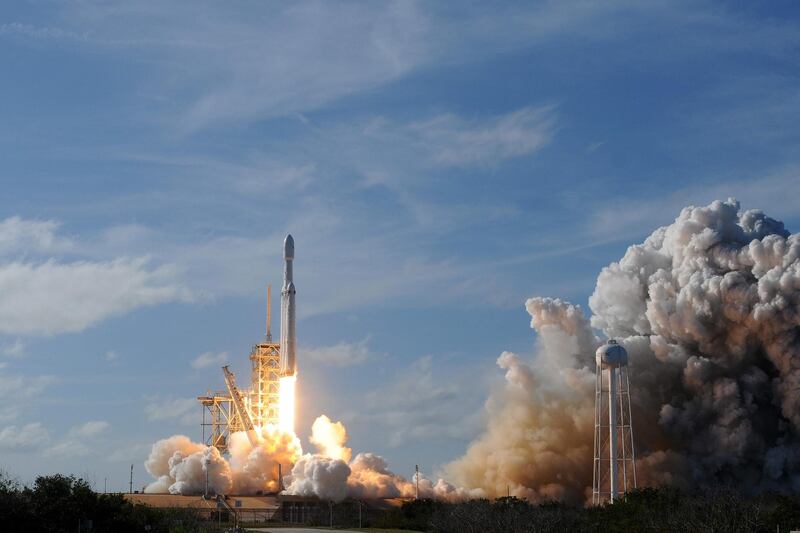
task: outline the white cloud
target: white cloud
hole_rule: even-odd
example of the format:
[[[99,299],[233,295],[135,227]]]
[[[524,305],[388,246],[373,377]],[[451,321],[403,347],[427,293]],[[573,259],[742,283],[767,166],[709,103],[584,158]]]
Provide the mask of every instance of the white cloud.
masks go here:
[[[111,426],[108,422],[100,420],[90,421],[71,427],[65,436],[56,443],[44,450],[44,455],[48,457],[84,457],[89,455],[93,452],[93,448],[89,444],[99,436],[109,430]]]
[[[51,376],[42,376],[28,377],[20,375],[10,375],[0,374],[0,402],[5,402],[16,398],[27,399],[38,395],[47,387],[55,382],[55,378]]]
[[[111,462],[127,462],[125,463],[143,461],[147,456],[153,444],[145,443],[139,443],[117,449],[108,456],[107,460]]]
[[[62,30],[58,28],[33,26],[33,25],[15,22],[11,23],[0,24],[0,35],[17,35],[39,40],[67,40],[86,41],[87,37]]]
[[[8,426],[0,430],[0,449],[11,452],[29,452],[38,449],[49,441],[49,432],[38,422],[33,422],[20,427],[14,426]]]
[[[9,357],[18,358],[24,356],[25,352],[25,345],[22,339],[18,338],[12,343],[7,343],[0,346],[0,352],[4,355]]]
[[[110,261],[61,263],[52,260],[39,264],[16,262],[0,265],[0,333],[23,335],[52,334],[80,331],[110,317],[120,315],[140,307],[175,301],[189,301],[192,297],[189,290],[174,282],[175,273],[172,268],[164,266],[150,269],[146,258],[122,258]]]
[[[67,262],[60,261],[58,257],[66,252],[75,253],[88,248],[58,234],[59,223],[55,221],[26,220],[19,217],[11,217],[0,222],[0,333],[15,335],[45,335],[80,331],[110,317],[120,315],[140,307],[175,301],[190,301],[193,295],[176,281],[177,272],[174,266],[166,265],[152,267],[147,257],[124,257],[103,261],[82,260]],[[10,354],[21,353],[22,344],[7,348]]]
[[[149,397],[145,409],[145,415],[149,421],[177,421],[181,423],[189,425],[198,423],[200,415],[200,405],[195,398],[164,398],[157,396]]]
[[[58,457],[62,458],[67,457],[85,457],[92,453],[91,448],[83,442],[75,439],[67,439],[69,440],[64,440],[46,449],[43,452],[46,457]]]
[[[104,357],[106,361],[113,361],[117,359],[118,355],[115,351],[111,350],[110,350],[105,352]]]
[[[228,362],[229,357],[227,352],[214,353],[212,352],[205,352],[194,359],[191,363],[192,368],[196,369],[200,369],[216,365],[221,366]]]
[[[0,372],[0,420],[12,420],[16,418],[22,409],[30,404],[31,400],[38,397],[52,384],[56,381],[54,377],[44,375],[31,377],[20,375],[11,375]]]
[[[442,115],[426,121],[413,124],[409,127],[419,135],[425,147],[433,153],[433,158],[437,163],[449,166],[464,166],[476,164],[492,164],[507,159],[533,153],[548,144],[554,135],[556,127],[556,118],[552,105],[538,108],[528,107],[503,115],[483,120],[467,120],[452,114]]]
[[[71,428],[67,434],[68,438],[81,438],[86,439],[94,437],[110,429],[110,424],[105,421],[98,420],[94,421],[88,421],[85,423]]]
[[[348,366],[360,364],[376,357],[368,348],[368,338],[361,341],[351,343],[341,342],[336,345],[302,349],[300,357],[304,359],[308,359],[317,363],[335,366]]]
[[[597,141],[589,143],[585,149],[586,153],[590,153],[594,152],[599,149],[606,144],[605,141]]]
[[[226,173],[226,179],[229,179],[233,187],[240,193],[249,195],[269,193],[284,189],[297,190],[303,190],[314,181],[316,172],[315,165],[308,163],[301,165],[291,165],[271,160],[257,160],[238,168],[238,172],[232,173]]]
[[[28,220],[15,216],[0,221],[0,254],[5,255],[22,252],[26,253],[35,252],[53,252],[64,251],[72,248],[73,244],[71,240],[58,236],[56,232],[60,225],[58,222],[50,220],[45,221],[37,220]]]

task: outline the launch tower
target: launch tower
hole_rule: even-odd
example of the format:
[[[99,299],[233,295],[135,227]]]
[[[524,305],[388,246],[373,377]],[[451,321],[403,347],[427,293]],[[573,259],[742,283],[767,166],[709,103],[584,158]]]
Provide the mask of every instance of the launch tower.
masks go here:
[[[228,391],[208,391],[206,395],[196,398],[203,406],[203,442],[207,445],[216,447],[223,453],[227,451],[229,435],[238,431],[247,431],[252,438],[254,428],[271,424],[280,425],[281,379],[296,375],[295,292],[292,264],[294,257],[294,239],[288,234],[284,242],[284,278],[281,296],[281,343],[273,342],[271,327],[271,286],[268,287],[266,333],[263,341],[254,345],[250,353],[251,369],[251,385],[249,389],[236,388],[234,374],[224,366],[223,371]],[[287,407],[294,408],[294,402]],[[290,392],[294,394],[293,386]]]
[[[631,422],[630,386],[628,367],[628,356],[626,350],[614,340],[610,340],[596,351],[596,376],[593,477],[593,504],[597,505],[605,501],[614,502],[618,497],[636,486],[635,452],[633,445],[633,430]]]
[[[263,426],[267,424],[277,424],[279,419],[278,409],[280,369],[280,344],[273,342],[271,331],[271,286],[268,286],[267,309],[267,323],[264,341],[253,346],[250,356],[252,369],[251,376],[252,387],[249,395],[251,417],[255,426]]]

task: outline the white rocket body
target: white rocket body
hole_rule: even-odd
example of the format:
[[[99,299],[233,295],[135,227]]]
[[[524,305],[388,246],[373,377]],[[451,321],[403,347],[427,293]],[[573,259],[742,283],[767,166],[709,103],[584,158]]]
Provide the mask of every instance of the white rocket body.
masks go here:
[[[293,272],[292,265],[294,257],[294,241],[292,235],[287,235],[284,242],[284,278],[281,296],[281,334],[280,338],[281,370],[282,375],[294,375],[296,371],[296,332],[295,287],[293,281]]]

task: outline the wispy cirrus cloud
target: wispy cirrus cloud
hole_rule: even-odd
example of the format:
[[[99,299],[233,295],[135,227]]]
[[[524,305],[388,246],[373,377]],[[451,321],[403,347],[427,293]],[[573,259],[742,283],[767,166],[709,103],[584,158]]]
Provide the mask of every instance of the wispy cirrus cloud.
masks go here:
[[[63,7],[61,11],[61,33],[81,35],[91,28],[91,43],[113,54],[123,50],[152,58],[161,75],[148,90],[170,94],[170,100],[181,102],[177,114],[170,108],[169,125],[187,133],[221,123],[250,120],[317,108],[338,98],[395,80],[426,60],[426,40],[420,36],[428,31],[427,17],[414,2],[397,2],[378,5],[347,3],[334,5],[322,2],[307,2],[253,6],[254,11],[224,9],[212,2],[137,5],[120,3],[88,3]],[[45,29],[13,28],[38,37]],[[181,80],[171,75],[176,67],[185,73]]]
[[[476,404],[475,400],[484,396],[475,392],[477,387],[485,387],[489,384],[474,380],[474,374],[449,371],[448,379],[442,379],[432,356],[424,356],[414,360],[408,369],[378,389],[367,393],[359,413],[350,415],[352,419],[383,428],[389,445],[395,447],[427,439],[462,439],[470,437],[479,430],[479,409],[473,410],[473,415],[465,417],[465,405]],[[462,421],[458,424],[451,424],[456,417]]]
[[[200,406],[196,399],[192,398],[182,398],[155,396],[149,396],[145,405],[145,415],[149,421],[158,422],[162,421],[179,422],[183,424],[190,425],[196,423]]]
[[[0,24],[0,36],[17,36],[30,38],[38,40],[59,40],[82,41],[89,41],[88,36],[79,34],[56,27],[39,26],[17,22]]]
[[[70,438],[92,438],[109,430],[111,426],[107,421],[99,420],[92,420],[72,427],[69,431],[67,436]]]
[[[798,33],[794,23],[771,21],[770,31],[734,10],[703,2],[684,3],[678,10],[673,2],[639,2],[617,0],[610,2],[558,2],[512,3],[502,5],[462,4],[459,9],[444,9],[441,5],[398,1],[378,4],[309,2],[255,5],[247,9],[229,9],[209,1],[156,3],[96,2],[64,3],[52,9],[51,24],[37,26],[16,21],[0,25],[0,35],[21,36],[36,40],[72,41],[83,46],[93,46],[109,54],[123,54],[148,62],[152,72],[137,90],[151,96],[152,121],[186,133],[222,124],[248,122],[316,110],[339,99],[387,85],[431,65],[459,63],[565,40],[583,43],[624,43],[637,38],[637,47],[625,46],[620,61],[637,54],[650,61],[669,60],[673,56],[728,50],[755,49],[772,54],[798,45]],[[640,39],[641,27],[655,33],[666,28],[679,32],[667,57],[662,46],[647,48],[647,39]]]
[[[11,374],[3,370],[0,374],[0,420],[11,420],[16,418],[22,410],[31,400],[36,398],[51,385],[57,381],[54,376],[45,375],[29,376],[18,374]]]
[[[340,342],[334,345],[328,346],[323,346],[301,349],[301,358],[310,360],[320,364],[341,367],[361,364],[376,358],[377,354],[373,353],[368,346],[369,338],[356,342]]]
[[[453,114],[440,115],[430,119],[409,125],[409,129],[419,136],[421,144],[430,151],[435,162],[447,166],[491,165],[506,159],[530,154],[540,149],[550,142],[556,131],[557,119],[553,105],[542,107],[526,107],[515,111],[481,120],[477,119],[469,120]]]
[[[0,430],[0,449],[13,453],[29,453],[36,452],[49,442],[50,436],[48,431],[40,422],[34,422],[19,427],[14,425],[8,426]]]
[[[607,240],[623,240],[649,233],[658,227],[667,224],[676,218],[683,207],[690,205],[704,205],[712,201],[734,197],[741,202],[743,209],[767,209],[772,216],[789,217],[800,217],[800,208],[794,200],[800,193],[800,167],[791,167],[768,174],[735,180],[711,180],[704,184],[678,189],[669,193],[646,198],[616,198],[611,206],[608,202],[596,207],[591,213],[585,229],[586,233],[597,239]]]
[[[57,442],[44,450],[43,454],[48,457],[66,458],[67,457],[84,457],[90,455],[94,450],[94,443],[100,435],[107,432],[111,426],[108,422],[100,420],[93,420],[71,427],[66,435]]]
[[[21,338],[17,338],[12,342],[8,342],[0,344],[0,354],[10,357],[15,358],[23,357],[25,354],[25,344]]]
[[[191,361],[192,368],[197,369],[205,368],[216,365],[219,366],[223,365],[228,362],[229,356],[227,352],[221,352],[217,353],[209,352],[204,352]]]

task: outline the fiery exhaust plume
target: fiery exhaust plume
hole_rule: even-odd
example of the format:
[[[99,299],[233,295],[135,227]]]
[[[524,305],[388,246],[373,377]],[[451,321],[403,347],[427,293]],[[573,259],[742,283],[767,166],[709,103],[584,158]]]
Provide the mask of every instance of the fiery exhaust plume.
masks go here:
[[[280,379],[279,404],[279,429],[284,432],[294,434],[295,432],[295,395],[296,375],[285,376]]]

